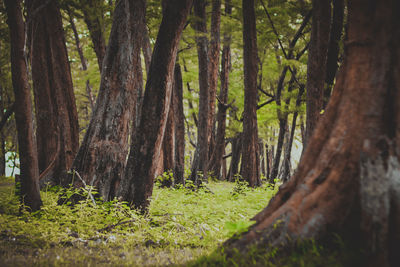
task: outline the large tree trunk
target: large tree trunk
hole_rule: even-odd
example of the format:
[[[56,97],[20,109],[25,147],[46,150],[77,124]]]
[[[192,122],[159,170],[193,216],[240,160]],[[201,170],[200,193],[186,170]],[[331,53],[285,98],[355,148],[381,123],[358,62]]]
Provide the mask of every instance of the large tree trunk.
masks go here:
[[[332,95],[326,111],[309,142],[297,171],[293,178],[283,186],[265,209],[253,218],[257,223],[239,239],[227,241],[226,246],[245,252],[252,244],[265,248],[267,244],[276,247],[282,246],[286,248],[298,240],[310,239],[321,240],[334,233],[341,235],[342,240],[347,241],[359,238],[360,249],[364,249],[365,266],[400,266],[400,257],[398,250],[400,243],[400,164],[399,159],[400,121],[400,18],[397,12],[400,8],[400,2],[393,0],[366,1],[356,0],[348,2],[348,40],[345,47],[345,58]]]
[[[164,135],[171,98],[174,75],[174,69],[178,46],[181,35],[192,1],[171,0],[167,0],[162,20],[153,52],[144,98],[141,118],[139,127],[137,132],[134,136],[124,176],[121,182],[118,193],[118,197],[123,200],[128,201],[130,205],[145,211],[148,207],[153,188],[155,173],[161,150],[162,142]]]
[[[102,15],[103,17],[103,9],[104,1],[100,0],[80,0],[81,8],[84,15],[84,20],[88,28],[89,32],[92,42],[95,53],[96,54],[100,72],[102,72],[102,65],[106,52],[106,46],[105,37],[103,29],[104,29],[103,20]]]
[[[208,59],[208,42],[206,34],[207,30],[206,23],[207,22],[206,15],[206,0],[194,0],[194,14],[196,17],[193,27],[196,31],[196,42],[198,55],[199,69],[199,86],[200,90],[199,95],[199,109],[198,116],[199,118],[197,130],[197,144],[191,169],[190,179],[197,184],[201,183],[201,179],[206,179],[207,175],[208,153],[208,143],[209,129],[208,125],[209,103]]]
[[[245,92],[244,101],[243,124],[242,159],[241,176],[248,182],[251,187],[259,186],[261,182],[260,179],[259,167],[258,146],[257,110],[257,73],[258,65],[256,30],[254,4],[254,0],[242,0],[243,18],[243,28],[244,58],[244,88]]]
[[[42,203],[39,190],[39,174],[37,153],[33,127],[32,114],[33,111],[28,79],[27,67],[24,55],[26,50],[24,50],[25,38],[24,23],[22,18],[21,5],[21,0],[4,0],[8,17],[7,21],[10,30],[11,48],[11,61],[12,81],[14,89],[15,100],[15,104],[18,108],[15,112],[15,117],[18,135],[20,166],[21,196],[21,201],[33,211],[39,210]]]
[[[308,140],[311,136],[314,129],[320,116],[320,113],[323,107],[324,94],[328,49],[330,32],[331,16],[331,0],[313,0],[312,23],[307,70],[307,81],[306,120],[306,135],[303,147],[306,147]]]
[[[124,170],[128,148],[129,125],[131,121],[131,116],[136,103],[135,93],[140,82],[136,72],[136,65],[141,64],[139,55],[141,46],[140,37],[140,26],[145,16],[145,0],[137,1],[122,0],[117,3],[114,13],[114,19],[106,55],[104,59],[104,67],[96,105],[93,115],[81,146],[74,162],[73,169],[79,173],[82,178],[87,184],[95,186],[104,200],[110,200],[114,197]],[[75,186],[79,187],[83,184],[79,179],[75,179]]]
[[[43,5],[43,1],[37,0],[26,1],[28,7],[29,33],[31,44],[32,75],[35,99],[35,107],[37,126],[37,130],[36,134],[38,149],[39,165],[39,171],[42,177],[47,176],[41,180],[41,183],[49,181],[66,185],[65,173],[71,166],[79,145],[79,133],[78,120],[70,68],[66,46],[60,10],[56,1],[51,1]],[[52,180],[47,179],[49,176]]]
[[[219,96],[217,119],[217,130],[213,152],[211,157],[209,161],[209,170],[216,179],[221,179],[221,167],[223,162],[223,158],[225,150],[225,136],[226,122],[228,103],[229,74],[230,70],[231,58],[230,44],[231,40],[231,36],[229,33],[225,33],[224,35],[222,56],[221,61],[221,72],[220,76],[221,84]],[[230,16],[232,8],[229,0],[225,0],[225,14]],[[218,72],[218,68],[214,71]],[[210,77],[210,83],[212,80]],[[210,46],[213,47],[213,44]]]
[[[173,110],[175,121],[174,120],[175,128],[174,130],[175,134],[175,157],[174,176],[174,180],[175,184],[185,184],[184,176],[185,146],[185,131],[184,120],[183,93],[183,89],[182,76],[181,69],[179,63],[175,63],[174,77],[173,100]]]

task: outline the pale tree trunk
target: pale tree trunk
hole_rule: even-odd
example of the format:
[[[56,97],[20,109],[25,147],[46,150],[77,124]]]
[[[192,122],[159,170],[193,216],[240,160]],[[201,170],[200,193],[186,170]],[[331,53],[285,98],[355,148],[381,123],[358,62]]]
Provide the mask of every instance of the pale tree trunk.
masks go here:
[[[400,130],[400,17],[397,12],[400,8],[400,2],[383,0],[367,2],[358,0],[348,2],[348,39],[346,43],[344,60],[331,98],[326,111],[309,142],[296,173],[288,183],[284,184],[266,208],[253,218],[257,223],[239,239],[228,241],[225,245],[228,251],[236,247],[244,254],[251,246],[290,249],[300,240],[311,239],[317,241],[341,238],[342,242],[358,241],[356,251],[363,250],[364,261],[362,266],[400,266],[400,256],[398,250],[400,243],[400,159],[399,152]]]
[[[330,32],[331,14],[331,0],[313,0],[312,26],[308,56],[307,71],[307,83],[306,87],[307,91],[306,114],[306,125],[305,142],[302,147],[306,147],[314,129],[320,116],[320,113],[323,108],[324,93],[327,62],[327,58]]]
[[[133,138],[132,144],[124,176],[120,185],[117,196],[121,199],[128,202],[130,205],[143,211],[147,210],[152,192],[154,183],[155,173],[161,150],[170,105],[174,75],[174,68],[179,42],[192,2],[193,1],[167,0],[163,12],[163,17],[154,48],[144,98],[139,128]]]
[[[18,135],[19,154],[20,164],[21,198],[22,203],[29,207],[31,211],[35,211],[39,209],[42,204],[39,188],[39,174],[37,153],[33,127],[32,114],[33,111],[28,79],[27,67],[24,55],[25,51],[24,47],[25,41],[25,37],[24,24],[22,16],[20,0],[4,0],[8,17],[7,21],[10,30],[11,50],[11,63],[12,81],[14,89],[15,100],[15,104],[18,108],[15,112],[15,117]]]
[[[105,201],[113,199],[124,171],[128,148],[129,125],[132,121],[131,117],[136,103],[135,97],[140,78],[135,71],[140,61],[139,55],[141,46],[140,37],[140,25],[144,19],[145,11],[145,0],[137,1],[122,0],[117,3],[114,13],[114,18],[103,69],[100,87],[93,115],[81,146],[74,162],[73,169],[78,172],[85,182],[96,187],[100,195]],[[84,184],[75,176],[75,186],[79,187]]]
[[[194,0],[194,14],[196,17],[193,27],[196,32],[196,42],[199,66],[199,86],[200,90],[199,95],[199,109],[198,116],[199,118],[197,130],[197,144],[191,169],[190,179],[196,184],[200,184],[202,179],[206,179],[207,175],[208,153],[208,143],[209,129],[208,125],[209,103],[208,58],[208,42],[206,34],[207,30],[206,24],[207,20],[206,15],[206,0]]]
[[[32,76],[35,99],[35,107],[37,127],[36,135],[38,150],[39,170],[41,177],[41,183],[52,182],[66,186],[68,182],[65,173],[71,166],[79,145],[79,135],[78,118],[73,87],[60,10],[55,0],[44,4],[39,0],[30,0],[26,2],[28,8],[29,34],[31,45]]]

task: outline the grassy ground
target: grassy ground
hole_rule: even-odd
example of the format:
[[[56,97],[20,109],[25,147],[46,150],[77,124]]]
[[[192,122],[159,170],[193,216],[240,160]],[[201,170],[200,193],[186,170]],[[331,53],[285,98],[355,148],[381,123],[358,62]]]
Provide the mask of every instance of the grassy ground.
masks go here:
[[[275,192],[268,188],[249,189],[242,185],[223,182],[212,182],[207,185],[211,192],[207,189],[196,192],[183,188],[179,189],[167,189],[155,188],[148,216],[140,216],[124,204],[115,201],[93,204],[90,198],[72,207],[67,205],[57,205],[60,192],[54,189],[48,189],[41,192],[44,205],[41,211],[31,214],[21,210],[15,192],[13,178],[0,178],[0,266],[97,266],[101,265],[124,266],[145,266],[181,264],[211,253],[225,240],[235,232],[245,230],[252,223],[248,220],[266,206],[269,200]],[[73,194],[71,190],[66,194]]]

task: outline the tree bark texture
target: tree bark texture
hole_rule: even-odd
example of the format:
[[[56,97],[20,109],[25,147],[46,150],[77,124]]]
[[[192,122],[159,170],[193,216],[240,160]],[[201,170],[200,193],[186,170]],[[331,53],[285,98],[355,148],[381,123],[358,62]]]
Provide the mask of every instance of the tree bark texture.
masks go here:
[[[175,184],[185,184],[184,174],[185,152],[185,131],[184,120],[183,93],[183,89],[182,74],[181,69],[179,63],[175,63],[174,78],[173,99],[173,103],[174,123],[175,127],[174,131],[175,135],[175,157],[174,176],[174,180]]]
[[[97,57],[100,72],[102,72],[102,66],[103,60],[106,54],[106,45],[104,31],[103,20],[102,16],[103,8],[104,1],[100,0],[80,0],[81,8],[84,15],[84,20],[88,28],[89,32],[93,45],[94,50]]]
[[[209,103],[208,58],[208,42],[206,34],[207,30],[206,4],[206,0],[194,0],[194,14],[196,18],[193,27],[196,32],[196,43],[198,56],[199,72],[199,86],[200,90],[199,95],[199,105],[197,135],[197,144],[191,169],[190,179],[197,184],[201,183],[201,179],[206,179],[207,175],[208,153],[208,144],[209,129],[208,125]],[[201,178],[200,172],[202,176]]]
[[[101,197],[106,201],[114,198],[119,182],[124,170],[129,147],[128,142],[129,126],[134,108],[136,104],[136,90],[140,81],[136,71],[136,65],[141,64],[139,55],[141,46],[139,26],[145,15],[145,0],[137,1],[122,0],[118,1],[114,13],[114,19],[110,35],[109,43],[104,61],[100,87],[93,115],[81,146],[74,162],[73,169],[77,171],[86,183],[96,187]],[[82,182],[75,178],[75,187],[82,187]]]
[[[218,105],[217,122],[217,131],[215,139],[215,144],[213,147],[213,152],[209,161],[209,166],[208,168],[212,175],[217,179],[221,179],[221,167],[223,162],[223,158],[225,151],[225,136],[226,124],[227,110],[229,106],[228,103],[229,74],[230,70],[231,60],[231,52],[230,50],[231,36],[229,33],[225,33],[223,41],[223,48],[221,62],[221,72],[220,77],[221,85],[220,89]],[[229,0],[225,0],[225,14],[230,16],[232,8]],[[212,75],[210,73],[210,84],[216,82],[215,86],[217,86],[217,80],[213,81]],[[214,49],[213,45],[214,47],[213,40],[211,42],[210,49]],[[213,57],[210,51],[210,61],[214,60]],[[214,71],[218,72],[217,67]],[[219,50],[219,44],[218,46],[218,52]]]
[[[65,186],[67,182],[65,171],[71,167],[79,145],[79,135],[78,118],[73,87],[60,10],[56,1],[45,2],[38,0],[30,0],[26,2],[28,8],[29,32],[31,44],[32,77],[35,97],[35,107],[37,127],[36,133],[39,162],[39,170],[42,178],[41,183],[49,181],[61,184]]]
[[[236,180],[236,175],[239,174],[239,165],[242,154],[242,133],[238,133],[233,139],[231,144],[232,146],[232,156],[229,170],[227,180],[232,182]]]
[[[243,127],[242,156],[241,174],[242,178],[248,182],[251,187],[259,186],[261,183],[259,169],[258,144],[257,111],[257,78],[258,64],[256,30],[255,19],[254,0],[243,0],[242,3],[243,15],[243,19],[244,67],[244,88],[245,92],[244,97]]]
[[[176,0],[167,0],[162,20],[153,52],[145,93],[140,124],[136,135],[134,136],[124,176],[118,191],[118,197],[130,203],[130,205],[144,212],[148,207],[150,198],[152,194],[155,173],[161,150],[167,119],[171,99],[174,76],[174,69],[180,37],[190,9],[192,1]]]
[[[208,138],[207,138],[209,146],[209,157],[210,159],[213,151],[214,151],[215,141],[215,131],[214,127],[215,123],[215,113],[216,95],[218,83],[219,66],[220,50],[220,34],[221,12],[221,0],[212,0],[211,29],[211,36],[209,45],[208,58],[208,65],[209,98],[209,102],[208,119],[207,124],[209,128],[208,131]]]
[[[320,113],[323,108],[324,93],[328,50],[330,32],[331,14],[331,0],[313,0],[313,7],[311,35],[308,54],[307,73],[307,83],[306,87],[307,91],[306,104],[306,137],[303,146],[304,148],[308,144],[308,140],[311,136],[314,129],[320,116]]]
[[[344,62],[339,73],[333,94],[323,118],[319,123],[307,146],[298,169],[292,179],[281,187],[279,191],[264,210],[254,217],[256,224],[239,239],[228,241],[225,245],[231,248],[239,248],[242,253],[252,244],[261,247],[267,245],[289,247],[291,242],[307,239],[321,240],[333,233],[340,234],[343,240],[359,240],[366,257],[365,266],[400,266],[400,257],[398,250],[400,243],[400,161],[399,156],[400,124],[400,18],[397,12],[400,8],[400,2],[392,0],[365,1],[356,0],[348,2],[348,38],[346,42]]]
[[[17,129],[19,150],[20,166],[21,196],[21,201],[33,211],[39,210],[42,203],[39,188],[39,174],[37,153],[33,127],[32,114],[33,111],[28,79],[27,67],[24,55],[25,33],[21,9],[21,0],[4,0],[8,17],[7,21],[10,30],[11,48],[11,64],[12,80],[15,98],[15,104],[18,108],[15,112],[15,117]]]

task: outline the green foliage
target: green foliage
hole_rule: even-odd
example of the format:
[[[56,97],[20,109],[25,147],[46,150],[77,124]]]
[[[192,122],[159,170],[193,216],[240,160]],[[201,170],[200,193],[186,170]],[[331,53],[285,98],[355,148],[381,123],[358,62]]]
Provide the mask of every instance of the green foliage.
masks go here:
[[[39,256],[31,256],[30,260],[36,263],[68,263],[85,262],[83,256],[91,251],[98,251],[107,256],[110,263],[142,265],[148,265],[151,257],[154,264],[180,263],[211,252],[236,231],[242,232],[248,228],[249,224],[248,220],[263,208],[276,191],[264,187],[248,190],[245,195],[240,193],[235,199],[230,196],[235,185],[225,182],[210,182],[207,186],[213,193],[209,192],[206,188],[193,191],[187,188],[161,188],[155,187],[148,216],[143,216],[129,208],[127,204],[116,201],[103,202],[97,201],[95,206],[88,196],[88,191],[68,189],[64,191],[56,187],[48,188],[41,193],[44,206],[39,212],[29,213],[21,209],[13,184],[15,180],[2,178],[0,182],[0,251],[6,250],[11,261],[16,259],[12,251],[23,248],[30,252],[39,251]],[[82,200],[73,206],[65,204],[57,206],[57,201],[63,192],[68,195],[79,193],[83,196]],[[58,252],[67,246],[72,256]],[[54,255],[46,259],[41,254]],[[158,254],[155,258],[149,255]],[[93,262],[99,262],[97,257]]]

